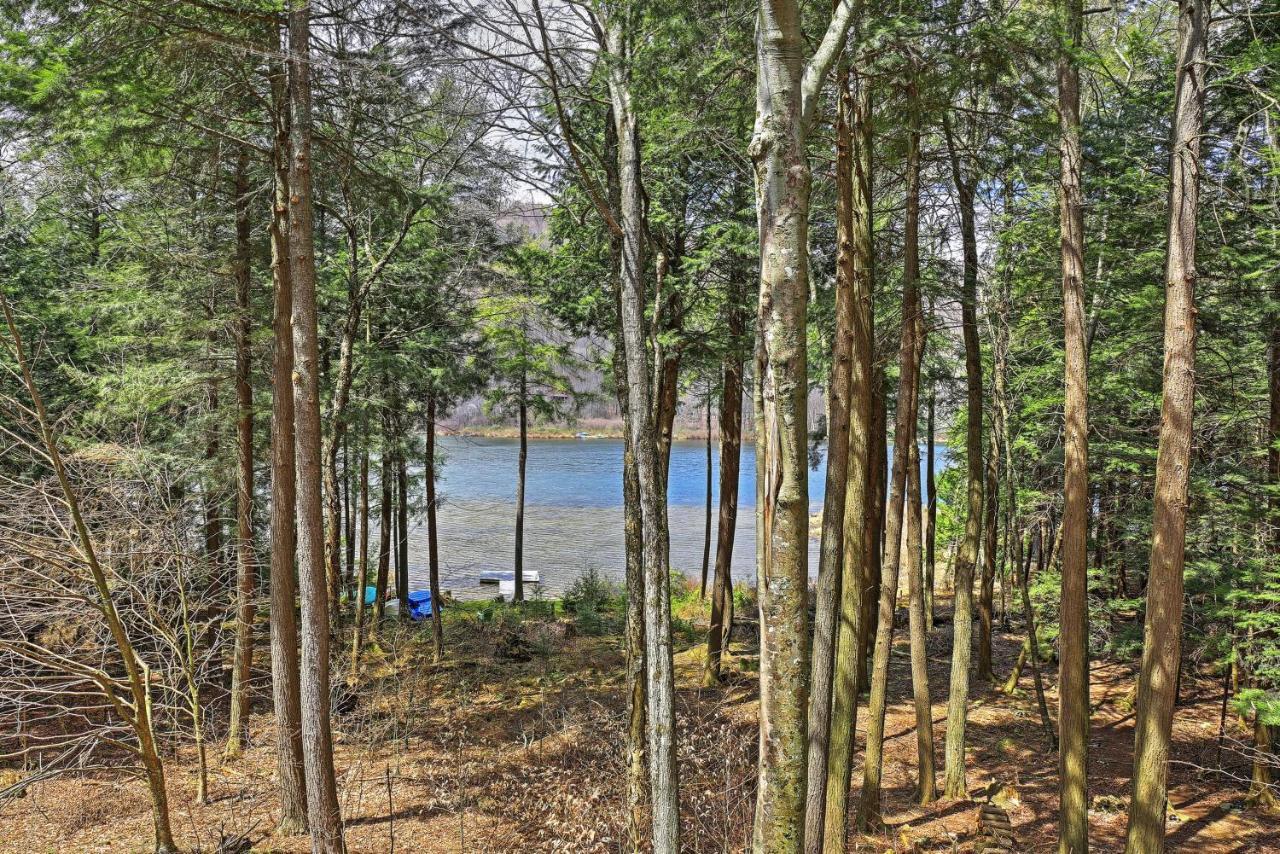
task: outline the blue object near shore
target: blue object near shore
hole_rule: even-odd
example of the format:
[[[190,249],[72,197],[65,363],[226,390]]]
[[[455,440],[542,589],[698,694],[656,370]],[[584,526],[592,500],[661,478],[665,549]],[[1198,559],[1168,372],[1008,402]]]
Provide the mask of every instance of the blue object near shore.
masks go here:
[[[364,603],[366,607],[371,606],[374,604],[376,597],[376,586],[366,586],[364,589]]]
[[[432,616],[432,600],[430,590],[422,590],[420,591],[411,591],[408,595],[409,609],[411,618],[416,621],[426,619]]]

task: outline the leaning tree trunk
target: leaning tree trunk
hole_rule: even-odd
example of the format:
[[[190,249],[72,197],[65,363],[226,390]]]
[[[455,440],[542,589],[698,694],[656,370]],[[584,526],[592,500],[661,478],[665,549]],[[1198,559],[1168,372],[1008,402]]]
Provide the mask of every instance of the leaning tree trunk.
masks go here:
[[[292,327],[294,356],[293,383],[295,425],[299,587],[301,606],[301,696],[303,753],[313,854],[339,854],[344,850],[342,826],[334,771],[330,725],[328,596],[326,580],[320,459],[322,440],[319,400],[319,366],[311,161],[310,4],[294,2],[289,11],[288,87],[291,112],[290,137],[292,155],[289,172],[289,228],[293,285]]]
[[[956,149],[948,127],[947,135],[951,166],[960,207],[963,257],[962,325],[965,353],[967,388],[967,512],[963,544],[955,560],[952,660],[950,678],[945,754],[945,795],[950,798],[967,797],[965,778],[965,747],[971,651],[973,576],[978,556],[983,507],[982,415],[982,369],[976,315],[978,265],[974,200],[976,177],[962,173],[960,153]]]
[[[834,668],[826,770],[821,836],[813,837],[806,831],[806,850],[842,851],[847,834],[847,809],[857,710],[857,693],[863,678],[865,655],[859,643],[864,599],[870,596],[868,566],[871,556],[865,546],[870,513],[873,378],[872,287],[873,282],[870,93],[866,80],[857,79],[855,94],[844,79],[839,93],[841,114],[837,129],[837,158],[846,151],[841,143],[847,143],[852,175],[849,186],[852,233],[848,248],[852,259],[851,297],[853,316],[851,367],[851,396],[848,415],[848,459],[845,488],[839,617]],[[847,140],[841,137],[847,127]]]
[[[808,761],[805,813],[805,849],[810,854],[820,854],[826,798],[826,785],[838,612],[842,591],[841,580],[848,462],[850,405],[852,391],[854,338],[856,334],[855,278],[852,137],[847,62],[843,62],[837,78],[840,101],[836,123],[836,206],[837,250],[834,336],[828,405],[828,454],[822,516],[815,619],[812,647],[808,717]]]
[[[153,728],[149,670],[137,654],[112,596],[111,584],[97,557],[93,540],[80,508],[79,497],[68,476],[59,449],[59,439],[53,428],[27,358],[22,338],[7,300],[0,292],[0,308],[12,340],[12,352],[22,383],[30,397],[44,455],[51,465],[59,485],[62,501],[70,517],[76,555],[88,571],[98,597],[96,609],[104,618],[125,672],[128,697],[121,697],[110,684],[103,684],[106,701],[131,728],[138,743],[132,750],[142,765],[150,791],[155,854],[171,854],[177,850],[172,834],[164,770]]]
[[[235,388],[237,407],[237,539],[236,632],[233,660],[230,720],[225,754],[229,758],[239,756],[247,730],[249,711],[249,686],[253,655],[254,591],[257,571],[253,537],[254,472],[253,463],[253,400],[250,370],[250,229],[248,197],[248,150],[242,148],[237,163],[235,177],[235,222],[236,246],[233,264],[236,296],[235,347]]]
[[[1061,177],[1059,194],[1065,364],[1064,502],[1063,506],[1059,684],[1059,766],[1060,826],[1059,853],[1083,854],[1088,848],[1087,759],[1089,725],[1087,561],[1088,494],[1087,445],[1087,354],[1085,336],[1083,269],[1084,265],[1083,200],[1081,185],[1081,157],[1079,71],[1074,57],[1081,38],[1082,0],[1062,0],[1063,47],[1058,60]]]
[[[281,818],[278,830],[285,835],[302,834],[309,828],[302,752],[300,682],[295,570],[296,534],[294,419],[293,397],[290,384],[293,367],[292,321],[292,283],[288,227],[288,182],[290,161],[288,99],[284,67],[274,62],[270,76],[275,138],[273,143],[274,193],[270,235],[274,291],[272,324],[274,341],[272,371],[270,554],[270,635],[272,670],[272,688],[276,722],[277,770],[280,790]]]
[[[620,323],[626,375],[627,405],[624,415],[636,466],[639,505],[628,508],[630,513],[640,512],[644,593],[644,625],[651,818],[651,843],[656,854],[675,854],[680,848],[678,785],[675,743],[674,678],[671,641],[670,580],[664,558],[663,481],[660,469],[647,359],[644,310],[644,229],[638,123],[631,99],[629,67],[629,48],[622,16],[611,16],[607,22],[607,46],[615,61],[609,65],[608,83],[618,148],[618,182],[622,244],[620,255]]]
[[[906,511],[908,472],[912,457],[910,450],[916,443],[916,433],[923,324],[918,283],[919,137],[918,115],[913,108],[908,146],[907,168],[908,184],[904,255],[901,340],[899,352],[900,389],[896,408],[891,492],[887,516],[884,549],[884,575],[881,583],[878,619],[873,659],[862,792],[857,817],[857,826],[864,830],[878,828],[882,823],[880,802],[889,668],[894,632],[894,622],[901,565],[903,524]]]
[[[1144,650],[1137,694],[1133,786],[1126,849],[1127,854],[1147,854],[1163,852],[1167,775],[1177,674],[1180,660],[1187,501],[1194,404],[1196,327],[1195,288],[1196,278],[1195,253],[1201,125],[1203,120],[1208,9],[1205,0],[1180,0],[1178,61],[1170,165],[1168,244],[1165,277],[1163,396],[1155,483],[1153,534],[1144,631]]]

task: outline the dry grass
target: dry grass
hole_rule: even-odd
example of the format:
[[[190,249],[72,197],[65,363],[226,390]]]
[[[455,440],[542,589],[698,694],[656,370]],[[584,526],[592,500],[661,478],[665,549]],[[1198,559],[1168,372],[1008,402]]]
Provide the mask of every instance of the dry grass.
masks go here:
[[[529,654],[513,660],[505,630],[473,619],[450,622],[447,661],[430,665],[426,635],[410,630],[387,631],[365,664],[356,711],[335,721],[337,766],[349,848],[360,852],[608,852],[622,850],[625,709],[620,638],[589,637],[543,628],[529,634]],[[751,648],[736,644],[722,688],[700,690],[701,647],[678,651],[681,800],[686,851],[703,853],[741,851],[748,845],[754,798],[756,687]],[[0,851],[148,851],[151,826],[143,784],[128,776],[103,775],[39,782],[0,813]],[[1056,816],[1056,760],[1043,743],[1027,674],[1021,695],[1009,698],[975,682],[970,723],[969,784],[972,791],[994,781],[1013,787],[1009,811],[1021,851],[1052,851]],[[210,805],[196,805],[193,757],[183,754],[167,762],[175,831],[184,850],[214,851],[220,834],[246,833],[260,851],[307,851],[306,838],[275,836],[273,720],[264,694],[252,718],[251,747],[239,761],[213,767]],[[886,833],[849,840],[863,851],[918,850],[972,850],[978,806],[972,801],[942,801],[923,809],[911,804],[915,744],[905,641],[894,657],[884,786]],[[1242,789],[1218,773],[1179,763],[1172,770],[1172,800],[1180,820],[1170,822],[1170,850],[1201,852],[1280,851],[1280,831],[1273,820],[1245,808]],[[1132,715],[1123,702],[1134,678],[1128,667],[1095,664],[1090,795],[1125,797],[1132,747]],[[1217,683],[1193,681],[1177,717],[1177,759],[1209,769],[1216,763]],[[950,627],[943,623],[929,640],[936,744],[941,759]],[[1100,810],[1090,816],[1094,851],[1120,851],[1125,815]],[[1018,637],[1001,635],[996,663],[1007,671],[1017,650]],[[1240,773],[1239,761],[1228,754],[1228,773]],[[681,616],[696,620],[696,608],[684,604]],[[865,732],[865,706],[857,723]]]

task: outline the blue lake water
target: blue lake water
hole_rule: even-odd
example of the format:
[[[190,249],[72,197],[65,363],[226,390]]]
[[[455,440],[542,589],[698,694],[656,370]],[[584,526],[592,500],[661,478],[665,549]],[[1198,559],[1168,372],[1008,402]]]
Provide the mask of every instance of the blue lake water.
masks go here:
[[[617,439],[530,440],[526,487],[525,568],[540,572],[541,584],[531,595],[560,595],[582,574],[592,570],[619,582],[624,575],[622,476],[622,441]],[[441,468],[439,524],[442,587],[460,598],[490,597],[498,591],[478,584],[480,571],[512,568],[518,440],[442,436],[439,445]],[[670,473],[668,515],[671,567],[693,577],[700,575],[706,523],[706,451],[704,442],[688,441],[673,444]],[[734,581],[754,581],[755,472],[754,446],[743,446],[739,490],[740,505],[731,564]],[[411,519],[409,535],[411,590],[426,586],[427,541],[423,517],[416,513]],[[819,509],[824,492],[825,460],[809,470],[810,506]],[[809,542],[809,572],[816,572],[819,541],[815,531]],[[712,447],[713,501],[718,502],[718,450]],[[939,448],[938,469],[945,460]]]
[[[622,441],[617,439],[530,440],[526,484],[526,503],[533,504],[584,507],[622,507]],[[518,440],[463,437],[444,437],[439,444],[444,459],[441,471],[442,494],[456,500],[515,501],[518,452]],[[668,492],[669,504],[679,506],[704,506],[706,491],[706,443],[698,441],[676,441],[672,447]],[[755,445],[743,445],[738,498],[741,506],[755,505]],[[825,451],[823,447],[816,467],[808,468],[810,504],[821,505],[825,484]],[[719,499],[719,469],[718,448],[713,442],[712,459],[713,502]],[[941,447],[934,468],[940,472],[946,461]]]

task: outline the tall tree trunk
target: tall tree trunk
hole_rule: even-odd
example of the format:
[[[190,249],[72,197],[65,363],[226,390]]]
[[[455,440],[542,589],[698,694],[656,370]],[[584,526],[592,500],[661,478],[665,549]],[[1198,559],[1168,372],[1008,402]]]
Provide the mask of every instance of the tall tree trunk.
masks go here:
[[[1081,163],[1079,70],[1075,58],[1082,34],[1082,0],[1062,0],[1060,11],[1064,42],[1058,61],[1060,144],[1060,232],[1064,322],[1065,384],[1064,489],[1062,534],[1063,562],[1061,578],[1059,684],[1059,765],[1060,823],[1059,853],[1080,854],[1088,849],[1087,758],[1089,724],[1087,558],[1088,495],[1087,380],[1083,277],[1084,265],[1083,198],[1081,183]]]
[[[390,410],[384,410],[382,421],[383,446],[380,452],[380,488],[378,561],[370,636],[375,637],[380,629],[384,614],[389,581],[393,535],[393,511],[394,503],[393,480],[394,476],[393,455],[389,448],[390,437],[392,432]]]
[[[396,590],[399,607],[398,618],[406,621],[410,617],[409,603],[408,536],[408,505],[407,462],[404,447],[405,438],[402,422],[396,417],[397,442],[395,459],[396,471],[396,506],[397,510],[396,527],[397,537],[396,542],[397,560]]]
[[[725,316],[730,345],[723,358],[721,405],[719,416],[719,446],[720,466],[718,522],[714,577],[703,684],[708,687],[718,683],[720,678],[722,649],[726,646],[733,594],[731,573],[738,507],[738,494],[742,437],[743,353],[742,341],[746,328],[746,320],[741,307],[743,286],[735,275],[730,285]]]
[[[1144,631],[1144,651],[1137,693],[1133,787],[1126,850],[1129,854],[1148,854],[1163,851],[1166,790],[1176,677],[1180,661],[1187,501],[1194,404],[1196,327],[1195,289],[1200,137],[1203,118],[1208,11],[1205,0],[1181,0],[1174,118],[1171,145],[1168,241],[1164,338],[1163,395],[1155,484],[1153,534]]]
[[[701,580],[699,593],[700,599],[705,599],[710,566],[713,508],[713,468],[712,445],[712,383],[708,378],[705,405],[705,427],[706,431],[705,442],[706,461],[705,470],[706,481],[705,488],[705,515],[704,538],[701,573]]]
[[[806,850],[842,851],[847,834],[847,809],[857,710],[857,695],[863,676],[865,653],[859,645],[864,601],[870,595],[868,565],[871,556],[865,546],[870,515],[870,490],[873,440],[871,435],[873,384],[872,286],[873,282],[870,92],[866,79],[858,79],[852,92],[846,77],[839,90],[841,112],[837,128],[837,157],[843,152],[842,141],[847,143],[851,171],[849,189],[851,277],[852,333],[850,396],[847,418],[848,432],[839,613],[831,697],[830,731],[823,787],[825,792],[820,836],[815,836],[811,827],[806,830]]]
[[[237,406],[237,540],[236,634],[233,660],[230,720],[225,755],[230,758],[239,755],[247,730],[250,701],[249,687],[253,655],[253,623],[256,610],[254,593],[257,571],[253,537],[254,472],[253,465],[253,398],[250,371],[250,239],[248,170],[248,150],[242,148],[237,161],[235,176],[235,223],[236,243],[233,263],[237,314],[234,326],[235,350],[235,387]]]
[[[965,778],[965,737],[971,654],[973,576],[978,556],[983,507],[982,417],[982,367],[976,315],[978,264],[974,199],[977,177],[965,174],[961,164],[961,156],[952,137],[949,122],[945,122],[949,156],[960,208],[963,257],[962,324],[965,353],[967,388],[967,509],[963,544],[955,559],[953,638],[945,754],[945,795],[950,798],[967,797]]]
[[[674,678],[671,641],[670,581],[664,558],[665,531],[663,490],[665,481],[660,470],[647,358],[644,310],[644,227],[638,125],[631,99],[626,23],[621,13],[607,20],[607,48],[614,61],[609,64],[608,83],[618,146],[618,175],[622,238],[620,258],[620,322],[624,353],[628,403],[624,415],[635,459],[639,504],[628,509],[640,512],[644,590],[644,630],[651,813],[651,843],[656,854],[675,854],[680,848],[678,781],[675,745]]]
[[[868,518],[864,532],[864,578],[861,586],[863,591],[857,638],[860,667],[859,692],[869,690],[870,658],[874,642],[883,565],[884,547],[885,513],[887,506],[888,468],[888,438],[885,363],[883,358],[875,358],[873,353],[871,392],[872,396],[871,441],[869,452]]]
[[[523,570],[525,490],[528,448],[527,421],[527,377],[523,369],[520,378],[518,409],[519,440],[518,473],[516,496],[514,573],[514,602],[524,601]]]
[[[808,561],[807,394],[808,211],[811,181],[806,145],[821,85],[844,47],[854,4],[840,3],[812,57],[806,64],[799,3],[794,0],[761,0],[757,22],[757,103],[755,127],[749,150],[754,165],[760,247],[760,285],[755,378],[757,470],[757,567],[761,628],[758,786],[753,838],[755,851],[801,851],[803,847],[807,754],[806,738],[809,653],[807,609]]]
[[[992,682],[996,679],[992,664],[992,640],[994,625],[994,586],[998,541],[998,455],[999,451],[994,424],[989,432],[985,485],[984,542],[979,593],[979,633],[977,673],[979,679]]]
[[[909,624],[912,682],[916,721],[918,775],[917,780],[917,796],[921,804],[933,803],[936,794],[932,709],[928,679],[927,631],[922,563],[920,473],[918,445],[914,440],[909,450],[911,458],[908,464],[906,506],[907,519],[906,544],[910,599]]]
[[[301,605],[301,696],[303,753],[313,854],[340,854],[344,848],[333,761],[330,725],[328,593],[326,583],[320,456],[322,441],[319,401],[319,365],[311,165],[310,8],[309,4],[294,2],[289,11],[289,100],[291,105],[289,192],[291,270],[293,282],[294,404],[295,422],[299,584]]]
[[[440,569],[438,543],[436,477],[436,430],[437,398],[433,391],[428,395],[425,455],[424,467],[428,547],[429,581],[432,609],[433,659],[438,662],[443,658],[442,601],[440,586]]]
[[[357,681],[360,655],[364,638],[364,630],[368,608],[366,601],[366,589],[368,581],[369,531],[370,510],[369,499],[369,453],[368,446],[369,436],[367,414],[362,416],[361,443],[359,474],[358,544],[359,568],[355,575],[353,587],[354,618],[349,684],[354,685]]]
[[[642,512],[638,466],[630,431],[624,429],[623,478],[626,609],[625,625],[626,683],[628,702],[628,726],[626,748],[625,810],[629,845],[632,852],[640,852],[643,843],[648,770],[645,754],[647,710],[645,643],[645,589]],[[622,321],[622,255],[625,247],[621,229],[611,230],[609,246],[616,322],[611,360],[616,397],[624,425],[629,427],[629,393]],[[622,194],[619,177],[621,162],[618,143],[618,127],[611,105],[604,131],[605,165],[609,210],[622,211]]]
[[[934,610],[935,593],[937,508],[938,499],[935,474],[935,452],[936,440],[935,425],[936,389],[931,384],[927,415],[926,496],[927,506],[924,540],[924,582],[926,609],[926,622],[927,630],[932,631],[935,617]]]
[[[836,216],[837,236],[834,336],[828,404],[828,448],[823,507],[810,678],[805,819],[805,849],[812,854],[820,853],[825,815],[827,765],[829,752],[838,609],[841,601],[846,500],[854,344],[856,329],[853,190],[854,175],[848,63],[844,60],[837,76],[839,103],[836,119]]]
[[[920,133],[916,98],[913,91],[907,157],[907,212],[904,234],[904,257],[901,342],[899,353],[899,392],[895,418],[892,488],[886,523],[884,568],[872,669],[863,783],[856,824],[861,829],[878,828],[882,823],[880,806],[883,750],[889,667],[893,642],[895,614],[901,565],[903,524],[908,502],[908,472],[912,459],[911,448],[916,445],[916,428],[918,419],[919,369],[923,347],[923,322],[918,284],[919,152]],[[916,514],[919,505],[918,470],[915,476],[917,485]]]
[[[355,560],[357,544],[356,523],[355,517],[356,511],[352,496],[352,481],[358,477],[357,472],[353,471],[350,434],[346,433],[343,439],[343,479],[342,483],[343,493],[344,523],[345,569],[344,577],[349,588],[355,584]]]
[[[271,65],[271,95],[275,136],[273,143],[274,195],[270,235],[274,292],[272,325],[273,333],[271,450],[270,561],[270,633],[273,695],[277,736],[277,772],[280,783],[281,819],[278,831],[285,835],[301,834],[309,830],[302,747],[299,653],[295,571],[296,531],[294,404],[290,382],[293,370],[292,285],[288,208],[289,198],[290,141],[287,81],[284,66],[278,62]],[[281,33],[272,31],[274,41],[279,42]]]

